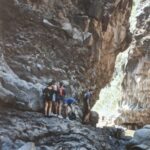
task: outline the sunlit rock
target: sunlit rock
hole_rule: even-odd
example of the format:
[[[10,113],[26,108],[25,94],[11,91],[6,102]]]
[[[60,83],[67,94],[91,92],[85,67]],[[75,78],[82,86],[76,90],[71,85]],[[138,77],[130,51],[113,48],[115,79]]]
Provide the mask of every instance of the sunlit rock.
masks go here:
[[[150,41],[149,34],[150,34],[149,30],[150,26],[149,21],[149,12],[150,10],[149,1],[136,1],[137,5],[137,9],[135,10],[136,18],[136,23],[134,28],[132,28],[133,32],[133,37],[132,42],[129,48],[129,52],[128,61],[124,69],[125,75],[122,85],[123,91],[123,95],[122,99],[120,103],[120,108],[119,108],[121,115],[116,121],[116,123],[129,126],[133,129],[139,128],[146,124],[150,124],[150,110],[149,112],[150,106],[150,95],[149,91],[150,83]]]

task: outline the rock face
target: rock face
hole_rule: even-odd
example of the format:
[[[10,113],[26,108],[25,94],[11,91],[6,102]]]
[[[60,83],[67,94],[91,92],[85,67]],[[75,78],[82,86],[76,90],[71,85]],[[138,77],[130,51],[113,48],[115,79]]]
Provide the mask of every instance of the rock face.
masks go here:
[[[121,51],[125,50],[129,43],[130,39],[128,17],[129,19],[132,4],[131,0],[61,0],[0,0],[0,89],[0,150],[15,150],[30,149],[45,150],[74,150],[78,149],[83,150],[89,149],[96,150],[108,150],[125,149],[124,145],[104,130],[81,125],[79,122],[65,120],[56,117],[46,118],[41,114],[33,111],[37,111],[43,108],[43,104],[41,92],[46,83],[54,79],[65,83],[67,91],[67,96],[75,96],[80,99],[84,88],[93,88],[94,92],[94,99],[98,96],[99,91],[111,78],[114,66],[116,55]],[[96,123],[98,116],[93,113],[93,118],[92,123]],[[16,108],[11,110],[8,106]]]
[[[150,89],[149,91],[150,83],[150,15],[150,5],[148,0],[147,1],[143,1],[141,0],[137,8],[136,12],[137,16],[136,19],[136,27],[133,33],[133,39],[130,47],[129,48],[129,55],[128,62],[125,67],[124,65],[124,70],[126,74],[123,81],[122,85],[123,89],[123,95],[124,93],[122,100],[120,104],[120,109],[121,115],[116,121],[116,123],[120,124],[133,125],[140,127],[146,124],[150,123]]]
[[[0,0],[0,62],[0,103],[6,103],[13,104],[18,108],[29,110],[38,110],[43,107],[41,99],[41,90],[47,81],[54,79],[58,81],[63,81],[66,85],[68,95],[76,96],[80,98],[83,89],[90,87],[94,89],[94,98],[98,96],[99,91],[110,79],[113,71],[115,59],[117,54],[128,46],[130,38],[128,29],[129,25],[128,20],[130,14],[132,2],[131,0],[117,0],[111,1],[99,0],[74,0],[76,1],[66,0],[61,1],[59,0],[52,1],[45,0],[41,1],[25,0]]]

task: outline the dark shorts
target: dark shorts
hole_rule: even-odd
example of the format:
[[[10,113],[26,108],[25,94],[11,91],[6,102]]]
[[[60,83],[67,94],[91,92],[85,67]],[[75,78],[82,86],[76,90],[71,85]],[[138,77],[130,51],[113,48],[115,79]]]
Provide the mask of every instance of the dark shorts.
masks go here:
[[[47,102],[52,101],[52,96],[43,96],[43,99],[44,103]]]
[[[57,96],[57,102],[63,102],[64,100],[64,96]]]
[[[47,98],[45,98],[44,101],[44,103],[51,102],[51,99]]]

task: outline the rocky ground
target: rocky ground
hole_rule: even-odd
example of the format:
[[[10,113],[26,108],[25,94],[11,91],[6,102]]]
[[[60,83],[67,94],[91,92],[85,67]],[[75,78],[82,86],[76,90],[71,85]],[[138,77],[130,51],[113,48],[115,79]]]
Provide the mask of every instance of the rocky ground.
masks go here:
[[[12,108],[2,107],[0,109],[0,150],[17,150],[23,146],[28,147],[35,145],[36,150],[124,150],[126,144],[128,140],[122,139],[118,139],[121,137],[118,133],[117,129],[113,128],[97,128],[85,125],[83,125],[77,121],[73,121],[59,118],[54,116],[49,117],[45,117],[42,113],[25,111],[20,111]],[[32,143],[27,142],[33,142]]]

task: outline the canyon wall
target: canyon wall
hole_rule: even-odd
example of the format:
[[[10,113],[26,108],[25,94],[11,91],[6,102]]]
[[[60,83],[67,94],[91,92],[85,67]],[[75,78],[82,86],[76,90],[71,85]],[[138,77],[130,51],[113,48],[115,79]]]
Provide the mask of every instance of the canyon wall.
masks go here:
[[[118,139],[117,129],[113,128],[107,129],[102,129],[84,125],[77,121],[64,119],[54,116],[45,117],[44,114],[37,112],[43,108],[42,93],[42,89],[52,80],[63,81],[66,87],[67,92],[67,96],[74,96],[80,99],[83,91],[87,88],[92,88],[94,91],[94,100],[98,95],[100,89],[108,83],[112,75],[116,56],[119,52],[125,50],[130,41],[129,25],[128,20],[130,15],[132,0],[42,0],[0,0],[0,119],[0,150],[7,150],[29,149],[46,150],[54,150],[63,149],[67,150],[86,149],[98,150],[102,149],[107,150],[125,149],[125,142]]]
[[[74,96],[80,98],[83,91],[87,88],[92,88],[94,91],[94,97],[97,97],[100,90],[110,79],[113,72],[116,55],[121,51],[126,49],[130,41],[129,25],[128,21],[130,14],[132,2],[131,0],[100,0],[102,1],[96,0],[65,0],[61,1],[57,0],[43,0],[39,1],[29,0],[0,0],[0,55],[0,103],[6,103],[13,104],[22,109],[38,110],[42,107],[41,92],[44,86],[53,79],[59,81],[63,81],[66,86],[68,96]]]
[[[146,124],[150,124],[150,110],[149,112],[150,106],[150,57],[150,5],[148,0],[144,1],[140,0],[138,4],[137,8],[135,12],[135,19],[136,23],[135,27],[133,31],[133,38],[129,48],[128,61],[124,66],[125,77],[124,77],[122,85],[123,91],[123,96],[121,101],[120,102],[120,111],[121,115],[116,121],[116,123],[121,124],[123,124],[129,126],[129,128],[140,127]]]

